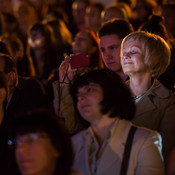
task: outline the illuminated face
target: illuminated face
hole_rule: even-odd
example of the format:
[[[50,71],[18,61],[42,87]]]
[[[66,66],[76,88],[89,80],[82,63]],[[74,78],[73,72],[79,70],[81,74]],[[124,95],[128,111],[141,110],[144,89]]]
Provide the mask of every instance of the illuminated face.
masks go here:
[[[92,39],[89,33],[85,32],[81,32],[77,34],[75,38],[73,43],[72,48],[74,54],[92,53],[95,51],[94,46],[92,44]]]
[[[82,87],[78,89],[77,98],[77,107],[80,113],[80,114],[84,119],[92,124],[99,121],[100,120],[102,115],[100,111],[101,106],[100,105],[99,103],[103,100],[103,91],[101,87],[98,84],[94,83],[89,83],[89,84]]]
[[[150,71],[148,67],[145,63],[145,51],[142,46],[142,43],[139,43],[139,41],[126,41],[123,46],[121,53],[121,62],[123,70],[123,71],[126,75],[130,75],[138,73],[145,73],[149,71]]]
[[[44,47],[45,45],[45,39],[43,35],[38,31],[31,31],[31,32],[28,38],[28,43],[32,49],[39,49]]]
[[[46,133],[31,133],[23,135],[17,136],[16,141],[16,146],[15,153],[17,164],[22,175],[44,174],[52,174],[54,170],[56,162],[59,156],[59,154],[56,150],[52,144],[50,139],[49,138]]]
[[[120,72],[122,69],[120,61],[120,55],[121,41],[123,40],[119,39],[119,38],[116,34],[112,34],[110,35],[106,35],[101,37],[100,40],[100,46],[102,53],[104,62],[107,68],[111,70],[116,72]]]

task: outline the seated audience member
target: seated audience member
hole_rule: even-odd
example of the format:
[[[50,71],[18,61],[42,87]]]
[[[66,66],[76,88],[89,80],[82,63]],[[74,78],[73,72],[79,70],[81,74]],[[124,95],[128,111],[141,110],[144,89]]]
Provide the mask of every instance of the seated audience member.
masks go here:
[[[157,11],[158,5],[157,0],[136,0],[135,8],[132,10],[135,12],[135,16],[136,16],[134,20],[131,20],[131,22],[134,28],[134,30],[137,30],[141,24],[147,21],[150,15],[152,15],[158,13]]]
[[[161,157],[161,136],[155,131],[137,127],[132,124],[129,121],[133,119],[135,111],[135,104],[129,89],[124,84],[118,75],[113,71],[106,69],[102,69],[100,70],[94,70],[75,78],[70,88],[70,91],[74,100],[74,103],[77,108],[80,115],[85,121],[89,122],[90,127],[73,136],[72,140],[74,152],[74,168],[78,169],[85,175],[89,175],[93,174],[98,175],[117,175],[122,174],[121,171],[126,170],[126,174],[133,175],[164,175],[164,168],[163,161]],[[136,128],[135,132],[133,136],[133,141],[130,150],[131,148],[130,156],[125,158],[126,150],[126,146],[128,150],[127,138],[132,139],[129,133],[131,128]],[[122,163],[125,159],[128,160],[123,168]],[[125,166],[128,162],[128,167]]]
[[[121,19],[128,20],[128,17],[126,12],[124,8],[120,8],[122,7],[117,5],[117,4],[113,4],[109,6],[102,12],[102,23],[104,23],[112,19],[116,18]]]
[[[1,35],[0,39],[5,43],[7,47],[9,47],[12,52],[12,55],[15,61],[16,62],[18,75],[28,77],[34,77],[35,75],[35,70],[32,59],[25,54],[24,46],[21,40],[15,35],[10,34],[6,33],[7,34]]]
[[[132,94],[136,104],[136,112],[135,117],[131,120],[134,124],[155,130],[161,133],[162,138],[163,146],[163,154],[166,164],[167,156],[170,151],[175,145],[175,139],[173,134],[175,133],[175,94],[161,84],[157,79],[166,69],[168,67],[170,60],[170,49],[168,45],[164,39],[158,35],[149,33],[149,32],[140,31],[138,32],[134,32],[128,35],[123,39],[121,47],[121,62],[124,73],[129,76],[129,80],[127,83],[132,92]]]
[[[79,32],[86,29],[85,21],[86,11],[87,7],[91,4],[91,0],[74,0],[72,4],[72,13],[73,17],[72,21],[69,21],[72,23],[70,27],[70,30],[74,37],[78,32]]]
[[[54,33],[52,27],[47,24],[40,23],[36,23],[29,28],[28,36],[27,55],[29,57],[31,57],[36,71],[36,77],[42,82],[45,87],[49,81],[47,80],[51,73],[53,69],[58,67],[61,62],[64,58],[63,56],[62,60],[60,60],[58,59],[61,59],[55,44],[55,38]]]
[[[174,24],[175,18],[175,1],[172,0],[170,1],[171,0],[167,1],[162,5],[162,14],[165,18],[165,19],[164,23],[167,29],[168,33],[169,36],[171,41],[174,42],[175,45],[175,22]]]
[[[1,30],[1,35],[5,35],[6,34],[11,35],[15,35],[24,43],[22,44],[26,44],[23,42],[25,42],[23,37],[19,28],[19,25],[17,20],[13,14],[12,13],[8,13],[3,11],[4,12],[0,13]]]
[[[62,19],[50,18],[52,19],[45,19],[44,22],[45,23],[52,27],[53,31],[54,31],[55,45],[57,52],[56,63],[57,61],[57,68],[53,70],[52,71],[51,75],[49,75],[48,82],[46,88],[47,95],[52,103],[53,103],[54,94],[53,93],[52,83],[58,79],[58,68],[63,60],[64,60],[65,55],[68,55],[72,53],[72,35],[66,25]]]
[[[30,27],[31,26],[35,24],[39,20],[37,15],[35,7],[30,3],[27,1],[18,1],[15,5],[13,9],[13,13],[18,23],[21,34],[21,38],[23,38],[24,44],[24,46],[27,38],[27,33]]]
[[[61,64],[59,68],[59,80],[53,82],[54,96],[54,101],[53,101],[55,112],[61,117],[65,120],[65,124],[71,134],[73,134],[78,131],[82,129],[82,126],[84,129],[84,125],[79,123],[81,121],[77,121],[75,113],[72,99],[69,92],[69,86],[70,82],[75,74],[79,74],[79,73],[87,71],[88,69],[92,69],[103,68],[103,62],[97,39],[97,38],[93,32],[88,30],[84,30],[86,31],[82,31],[77,34],[72,45],[72,50],[74,55],[84,54],[88,54],[90,59],[90,65],[85,67],[75,69],[71,69],[70,62],[71,56],[67,56],[63,62]]]
[[[159,78],[158,79],[164,86],[174,91],[175,91],[175,45],[170,41],[167,30],[163,22],[164,20],[163,16],[152,15],[147,22],[143,23],[139,28],[138,31],[145,31],[156,34],[160,36],[165,39],[165,40],[168,44],[170,46],[171,52],[171,56],[170,63],[165,72],[161,74]]]
[[[86,17],[85,15],[86,19],[85,17],[86,21],[86,25],[88,29],[93,31],[96,35],[101,26],[102,18],[101,20],[102,16],[101,18],[101,12],[104,10],[105,6],[103,3],[97,2],[95,2],[93,3],[87,7],[86,12]]]
[[[4,72],[7,77],[7,84],[9,89],[9,93],[7,98],[6,111],[7,118],[5,119],[11,119],[20,113],[31,109],[40,107],[45,106],[49,106],[48,101],[46,97],[44,89],[40,82],[38,80],[31,78],[26,78],[18,76],[15,62],[11,56],[3,54],[0,54],[0,72]]]
[[[17,172],[18,175],[59,175],[57,174],[64,175],[71,175],[71,171],[77,175],[80,173],[75,173],[77,171],[72,170],[73,158],[73,152],[70,138],[67,131],[62,124],[54,114],[48,110],[44,109],[39,109],[32,111],[30,111],[18,117],[13,121],[12,128],[14,136],[13,138],[9,138],[8,143],[11,149],[8,156],[15,156],[11,158],[11,169],[7,169],[6,173],[10,175],[10,173],[15,174],[15,170],[19,170]],[[14,166],[17,165],[17,167]]]
[[[122,39],[127,35],[133,31],[132,25],[128,22],[122,19],[112,19],[104,24],[99,31],[98,35],[100,43],[100,48],[103,56],[103,60],[107,68],[115,72],[124,80],[125,80],[129,77],[128,76],[124,74],[122,68],[120,60],[120,51]]]

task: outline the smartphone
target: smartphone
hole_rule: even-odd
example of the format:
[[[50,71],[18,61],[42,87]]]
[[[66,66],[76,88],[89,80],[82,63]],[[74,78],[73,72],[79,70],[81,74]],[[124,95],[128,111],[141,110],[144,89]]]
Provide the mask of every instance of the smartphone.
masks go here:
[[[88,54],[78,54],[80,55],[75,55],[70,57],[71,65],[71,69],[73,69],[89,66],[90,64],[90,59]]]

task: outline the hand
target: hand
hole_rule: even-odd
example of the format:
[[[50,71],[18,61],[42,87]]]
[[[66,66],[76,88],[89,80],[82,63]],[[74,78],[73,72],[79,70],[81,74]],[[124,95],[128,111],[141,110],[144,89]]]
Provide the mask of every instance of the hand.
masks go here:
[[[71,69],[70,62],[70,56],[66,56],[68,57],[65,57],[64,61],[62,61],[61,65],[60,63],[59,72],[59,76],[60,82],[69,83],[70,81],[71,80],[72,80],[76,72],[76,69]]]

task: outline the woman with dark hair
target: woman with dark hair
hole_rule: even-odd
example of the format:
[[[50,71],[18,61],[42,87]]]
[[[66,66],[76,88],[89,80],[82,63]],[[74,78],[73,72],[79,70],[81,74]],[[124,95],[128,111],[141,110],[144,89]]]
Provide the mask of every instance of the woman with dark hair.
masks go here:
[[[148,175],[152,174],[163,175],[164,173],[164,169],[163,162],[161,158],[161,137],[157,132],[141,128],[137,128],[129,122],[133,119],[135,112],[135,105],[130,91],[124,84],[118,75],[113,71],[103,69],[99,70],[94,70],[79,76],[74,79],[70,87],[70,91],[76,107],[81,117],[90,124],[89,128],[80,132],[72,137],[72,141],[74,150],[74,168],[78,169],[85,175],[89,175],[93,174],[100,175],[104,174],[115,175],[122,174],[123,168],[126,170],[126,174],[135,175],[139,175],[143,174]],[[125,164],[124,168],[121,162],[125,160],[126,149],[128,148],[127,142],[128,142],[127,138],[131,138],[130,129],[135,127],[135,133],[133,136],[133,140],[131,148],[130,157],[127,158],[128,162],[128,168]]]
[[[51,73],[53,69],[59,66],[58,63],[58,58],[59,58],[57,53],[58,53],[55,46],[55,41],[54,34],[52,29],[49,25],[41,23],[35,23],[30,29],[28,35],[28,40],[27,55],[31,57],[33,61],[35,67],[36,73],[36,77],[45,85],[47,85],[47,79]]]
[[[67,132],[56,116],[50,111],[45,109],[40,109],[35,111],[31,111],[20,116],[14,120],[12,126],[12,130],[14,137],[9,139],[8,142],[9,146],[13,149],[11,151],[14,153],[15,161],[17,165],[17,169],[18,169],[21,175],[31,174],[32,175],[59,175],[57,174],[66,175],[70,175],[72,171],[73,155],[71,143],[69,136]]]
[[[90,63],[88,66],[83,67],[75,69],[72,69],[70,63],[71,58],[73,55],[69,56],[67,56],[63,62],[61,64],[59,68],[59,81],[57,81],[53,82],[54,96],[54,100],[53,102],[55,111],[60,117],[64,118],[65,122],[65,124],[71,134],[72,134],[82,129],[83,126],[77,121],[73,105],[73,102],[69,92],[69,84],[73,78],[75,74],[79,74],[88,70],[91,69],[103,68],[104,67],[101,53],[97,39],[96,35],[91,31],[90,30],[86,30],[78,33],[77,34],[72,45],[72,50],[74,55],[75,55],[88,54]]]

